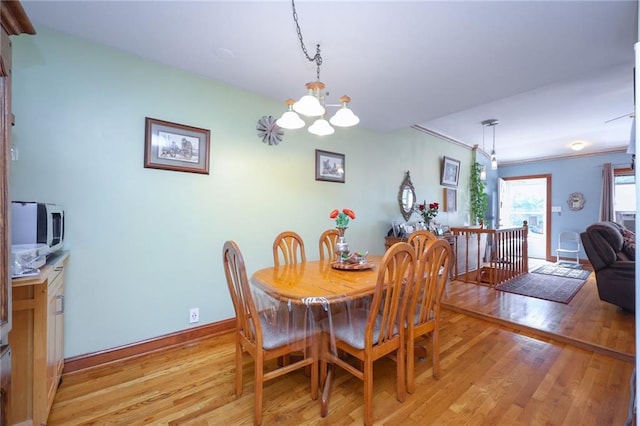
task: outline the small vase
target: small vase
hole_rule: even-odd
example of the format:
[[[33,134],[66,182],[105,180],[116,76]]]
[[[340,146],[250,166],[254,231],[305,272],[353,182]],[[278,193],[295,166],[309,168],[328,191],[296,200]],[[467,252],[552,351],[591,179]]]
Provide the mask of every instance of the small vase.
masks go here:
[[[346,228],[337,228],[339,234],[335,249],[338,261],[342,262],[344,261],[343,256],[344,253],[349,254],[349,246],[345,239],[344,233],[345,235]]]

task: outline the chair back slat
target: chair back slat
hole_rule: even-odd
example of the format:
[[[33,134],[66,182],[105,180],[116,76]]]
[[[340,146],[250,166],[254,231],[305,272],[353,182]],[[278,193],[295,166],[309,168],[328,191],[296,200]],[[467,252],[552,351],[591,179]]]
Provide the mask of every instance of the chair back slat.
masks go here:
[[[300,235],[292,231],[284,231],[276,236],[273,245],[273,251],[274,265],[278,266],[282,264],[287,264],[302,263],[306,262],[306,257],[303,239]]]
[[[407,324],[417,326],[435,320],[440,306],[440,302],[451,268],[452,252],[449,244],[443,240],[436,240],[429,243],[425,249],[418,264],[418,271],[407,311]]]
[[[337,229],[333,228],[325,231],[321,234],[319,241],[319,255],[320,260],[330,259],[335,260],[336,256],[336,245],[338,240],[339,234]]]
[[[419,230],[413,232],[408,239],[407,242],[414,248],[417,262],[421,257],[423,252],[429,242],[438,240],[438,237],[429,231],[425,230]]]
[[[400,242],[390,247],[383,256],[371,305],[365,333],[365,347],[370,347],[375,343],[379,345],[383,344],[389,340],[396,338],[398,334],[402,332],[404,313],[409,292],[404,290],[413,286],[415,271],[415,251],[408,243]],[[374,332],[378,320],[380,331],[377,337]]]
[[[262,347],[262,332],[257,310],[250,289],[244,260],[239,248],[234,241],[226,241],[223,247],[223,256],[225,273],[236,316],[236,328],[237,332],[246,337],[248,341],[254,344],[258,347]]]

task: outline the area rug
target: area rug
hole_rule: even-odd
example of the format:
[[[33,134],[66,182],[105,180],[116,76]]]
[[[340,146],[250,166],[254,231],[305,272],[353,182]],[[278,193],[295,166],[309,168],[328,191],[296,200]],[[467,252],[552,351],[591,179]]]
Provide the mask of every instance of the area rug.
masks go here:
[[[498,290],[561,303],[568,304],[587,280],[582,279],[570,278],[538,273],[528,273],[510,279],[495,288]]]
[[[585,280],[589,277],[591,271],[581,269],[581,265],[575,265],[571,267],[568,267],[555,264],[546,264],[532,271],[533,273],[551,275],[569,278],[574,278],[578,279]]]

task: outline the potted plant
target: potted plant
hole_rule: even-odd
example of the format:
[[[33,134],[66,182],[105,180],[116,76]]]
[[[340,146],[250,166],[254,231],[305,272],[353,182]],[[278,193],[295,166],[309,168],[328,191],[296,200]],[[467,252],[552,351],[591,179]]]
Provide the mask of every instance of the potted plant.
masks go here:
[[[471,221],[477,225],[482,225],[484,221],[487,207],[487,194],[484,192],[486,184],[481,178],[482,164],[475,162],[472,166],[470,181],[470,205]]]

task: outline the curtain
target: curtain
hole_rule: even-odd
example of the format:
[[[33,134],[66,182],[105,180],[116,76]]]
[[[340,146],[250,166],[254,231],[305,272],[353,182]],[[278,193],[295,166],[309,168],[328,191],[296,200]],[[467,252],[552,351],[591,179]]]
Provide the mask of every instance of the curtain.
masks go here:
[[[600,210],[600,221],[614,221],[614,208],[613,204],[614,190],[614,171],[611,163],[603,163],[603,171],[602,184],[603,182]]]

